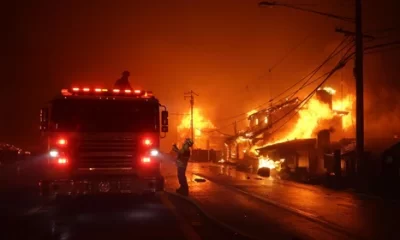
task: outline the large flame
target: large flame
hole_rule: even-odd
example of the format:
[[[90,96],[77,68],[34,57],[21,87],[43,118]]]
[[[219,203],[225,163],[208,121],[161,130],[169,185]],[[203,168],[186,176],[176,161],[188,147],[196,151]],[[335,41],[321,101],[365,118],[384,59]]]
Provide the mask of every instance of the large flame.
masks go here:
[[[355,118],[353,112],[353,104],[355,100],[355,97],[352,95],[347,95],[342,99],[333,101],[333,109],[336,110],[344,111],[348,111],[348,114],[342,116],[342,125],[345,130],[346,130],[353,126],[355,122]]]
[[[255,113],[257,113],[257,110],[253,109],[254,110],[251,110],[247,112],[247,116],[249,116]]]
[[[260,156],[259,158],[259,162],[258,169],[263,168],[276,169],[280,170],[280,168],[281,164],[285,161],[284,159],[278,160],[280,161],[275,161],[267,156],[266,157]]]
[[[298,111],[298,116],[297,121],[290,125],[284,130],[278,131],[274,134],[274,140],[267,142],[264,146],[297,139],[315,138],[318,131],[329,128],[330,120],[333,120],[335,116],[338,116],[337,112],[341,111],[339,115],[341,118],[343,131],[347,131],[355,122],[352,108],[354,101],[354,96],[348,95],[341,99],[332,101],[332,110],[328,104],[323,102],[314,97],[310,99],[310,101]],[[259,166],[263,166],[273,168],[276,161],[259,155]],[[334,96],[336,90],[328,87],[323,89]],[[257,151],[254,150],[263,146],[253,146],[250,151],[258,155]]]
[[[196,148],[200,148],[205,149],[207,148],[207,143],[208,137],[207,132],[212,131],[215,127],[210,120],[205,118],[200,109],[194,107],[193,112],[193,119],[194,135],[195,139],[194,140]],[[177,128],[180,142],[181,141],[186,138],[191,136],[190,132],[191,126],[191,120],[190,109],[187,114],[185,114],[181,122]]]
[[[346,130],[354,124],[354,118],[352,112],[352,108],[354,100],[354,96],[348,95],[342,99],[333,101],[331,110],[330,105],[319,100],[315,97],[311,98],[298,112],[298,118],[296,123],[294,123],[290,129],[277,135],[278,136],[277,140],[269,143],[266,145],[287,141],[298,139],[303,139],[315,137],[315,134],[320,130],[326,129],[330,127],[325,124],[327,120],[332,120],[336,115],[334,110],[345,111],[347,114],[342,115],[342,126],[343,130]],[[331,94],[335,94],[336,90],[330,87],[326,87],[323,89]]]

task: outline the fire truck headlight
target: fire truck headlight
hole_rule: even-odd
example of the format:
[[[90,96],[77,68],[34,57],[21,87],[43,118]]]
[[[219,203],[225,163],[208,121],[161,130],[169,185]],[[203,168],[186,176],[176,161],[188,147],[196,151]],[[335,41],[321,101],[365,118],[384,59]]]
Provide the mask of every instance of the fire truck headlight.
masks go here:
[[[60,153],[56,150],[51,150],[49,153],[50,156],[53,157],[57,157],[59,154]]]
[[[153,156],[158,156],[159,152],[158,150],[154,149],[150,151],[150,155]]]

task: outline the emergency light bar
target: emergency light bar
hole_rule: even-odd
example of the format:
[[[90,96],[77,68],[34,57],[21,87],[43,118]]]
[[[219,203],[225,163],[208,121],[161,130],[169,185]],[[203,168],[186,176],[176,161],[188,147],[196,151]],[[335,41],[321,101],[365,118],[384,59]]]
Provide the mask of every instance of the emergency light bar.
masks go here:
[[[126,96],[137,97],[148,98],[153,97],[153,92],[151,91],[146,91],[135,89],[137,90],[125,89],[110,89],[112,90],[101,88],[96,88],[82,87],[84,88],[76,87],[72,87],[74,88],[66,89],[62,89],[61,92],[63,96],[89,96],[87,95],[94,96]]]

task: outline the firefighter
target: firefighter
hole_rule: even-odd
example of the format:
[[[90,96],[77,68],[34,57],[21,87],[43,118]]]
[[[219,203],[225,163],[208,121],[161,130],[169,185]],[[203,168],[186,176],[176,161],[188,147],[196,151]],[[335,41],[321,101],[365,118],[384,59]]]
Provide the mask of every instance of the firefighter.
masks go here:
[[[129,79],[130,73],[128,71],[124,71],[122,74],[122,77],[115,82],[114,87],[114,88],[121,89],[132,89],[130,85],[129,81],[128,77]]]
[[[192,139],[188,138],[186,138],[183,144],[181,149],[179,149],[174,143],[173,147],[173,151],[177,153],[177,173],[178,179],[180,186],[176,191],[178,193],[183,195],[188,196],[189,192],[187,180],[185,175],[187,166],[190,156],[190,149],[193,145],[193,143]]]

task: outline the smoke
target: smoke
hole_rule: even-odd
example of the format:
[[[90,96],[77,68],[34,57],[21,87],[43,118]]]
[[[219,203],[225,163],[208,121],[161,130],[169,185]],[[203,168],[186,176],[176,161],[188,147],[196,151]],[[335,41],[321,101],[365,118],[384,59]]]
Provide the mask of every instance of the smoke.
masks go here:
[[[398,104],[400,101],[400,90],[390,87],[383,83],[382,83],[377,86],[370,88],[366,95],[365,116],[365,133],[366,137],[393,137],[393,135],[400,133],[400,124],[398,124],[400,121],[400,105]]]

